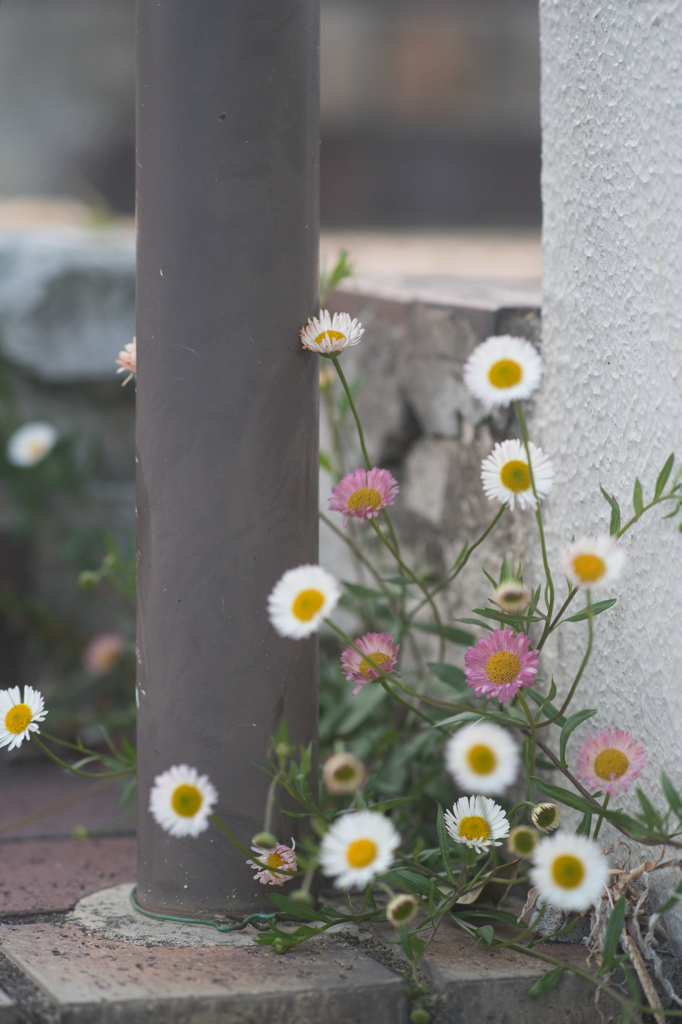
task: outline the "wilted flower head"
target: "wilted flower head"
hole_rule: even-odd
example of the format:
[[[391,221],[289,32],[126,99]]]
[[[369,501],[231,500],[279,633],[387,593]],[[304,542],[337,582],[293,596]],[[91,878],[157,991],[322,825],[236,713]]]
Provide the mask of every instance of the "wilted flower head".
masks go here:
[[[126,379],[122,382],[122,386],[126,385],[136,373],[136,337],[131,342],[125,345],[124,349],[120,351],[115,364],[120,368],[115,372],[120,373],[128,373]]]
[[[540,840],[540,835],[537,830],[526,825],[519,825],[512,829],[507,840],[507,849],[510,854],[519,857],[529,857]]]
[[[296,855],[294,851],[295,843],[292,837],[291,848],[283,844],[277,844],[268,848],[255,845],[251,846],[252,851],[256,854],[257,860],[268,867],[262,867],[251,860],[247,860],[247,865],[257,871],[254,878],[262,884],[281,885],[291,880],[293,876],[285,872],[295,872],[298,868]]]
[[[510,701],[523,686],[527,687],[534,684],[539,666],[539,654],[537,650],[530,650],[530,637],[523,632],[515,636],[512,629],[507,628],[503,630],[495,630],[466,650],[465,657],[465,671],[468,686],[474,689],[477,696],[483,695],[489,698],[496,697],[502,704]]]
[[[341,752],[328,757],[323,767],[323,781],[328,792],[335,794],[353,794],[362,786],[365,776],[365,768],[362,762],[351,753]]]
[[[533,865],[530,872],[532,882],[539,889],[539,899],[565,910],[584,910],[593,904],[600,897],[608,879],[608,863],[597,844],[585,836],[567,833],[556,833],[538,843],[533,856]]]
[[[418,908],[418,902],[414,896],[407,894],[398,894],[391,899],[386,908],[386,915],[387,919],[394,927],[399,928],[403,925],[408,923],[413,919],[417,912]]]
[[[601,536],[596,538],[582,538],[572,544],[563,554],[561,560],[562,569],[573,585],[594,588],[602,587],[619,578],[626,560],[625,550],[611,537]]]
[[[318,565],[303,565],[285,572],[273,589],[268,599],[268,614],[273,627],[281,636],[299,639],[307,637],[318,629],[323,618],[334,610],[340,595],[340,588],[334,577]]]
[[[58,432],[52,424],[41,421],[35,421],[26,424],[13,433],[8,440],[6,453],[8,461],[13,465],[24,468],[33,467],[43,460],[53,449],[58,439]]]
[[[374,467],[370,471],[360,468],[348,474],[336,485],[332,489],[332,496],[329,500],[329,509],[345,514],[344,525],[348,523],[348,518],[356,518],[362,523],[366,519],[375,518],[381,509],[394,503],[399,487],[397,482],[387,470]]]
[[[352,692],[355,696],[365,684],[378,680],[382,677],[379,668],[385,673],[391,673],[395,667],[400,646],[394,644],[394,637],[386,633],[367,633],[361,638],[355,639],[355,644],[363,653],[358,653],[350,644],[341,655],[341,665],[347,679],[357,684]]]
[[[540,803],[535,806],[532,811],[531,817],[534,824],[540,831],[547,833],[557,829],[561,821],[561,813],[557,805],[552,803]]]
[[[576,776],[584,780],[590,789],[595,790],[599,789],[605,794],[616,796],[621,792],[625,792],[640,775],[647,761],[646,749],[628,733],[617,728],[600,730],[597,734],[584,740],[577,750],[578,770]]]
[[[202,833],[209,825],[209,818],[218,799],[218,793],[206,775],[199,775],[196,769],[183,764],[172,767],[156,777],[149,797],[149,809],[158,824],[171,835],[178,838],[190,836],[195,837]]]
[[[44,707],[44,700],[40,692],[29,686],[24,686],[23,702],[20,687],[15,687],[0,691],[0,748],[6,747],[10,750],[18,748],[31,733],[40,731],[38,724],[45,719],[47,712]]]
[[[97,676],[105,674],[114,668],[123,652],[125,645],[125,638],[120,634],[115,633],[111,634],[101,634],[93,638],[83,652],[83,662],[85,667],[92,675]]]
[[[533,597],[533,590],[523,584],[522,580],[516,579],[511,579],[505,581],[495,588],[492,600],[502,610],[513,614],[521,611],[529,605]]]
[[[304,347],[312,351],[326,354],[340,352],[346,347],[354,346],[359,343],[364,332],[361,324],[346,313],[336,313],[332,315],[326,310],[322,310],[319,318],[310,318],[307,325],[300,332],[301,341]]]
[[[533,345],[525,339],[506,335],[491,337],[476,347],[467,360],[464,369],[464,382],[471,393],[488,407],[496,405],[508,405],[513,401],[527,399],[539,385],[542,373],[542,360]]]

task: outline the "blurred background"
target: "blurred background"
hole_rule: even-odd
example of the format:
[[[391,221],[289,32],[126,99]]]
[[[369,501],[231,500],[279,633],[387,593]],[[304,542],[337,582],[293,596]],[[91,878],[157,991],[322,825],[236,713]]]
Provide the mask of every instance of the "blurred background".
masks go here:
[[[540,217],[539,58],[537,0],[322,0],[322,106],[321,199],[323,224],[330,227],[539,226]],[[134,0],[3,0],[0,12],[0,196],[71,196],[122,215],[134,212]]]

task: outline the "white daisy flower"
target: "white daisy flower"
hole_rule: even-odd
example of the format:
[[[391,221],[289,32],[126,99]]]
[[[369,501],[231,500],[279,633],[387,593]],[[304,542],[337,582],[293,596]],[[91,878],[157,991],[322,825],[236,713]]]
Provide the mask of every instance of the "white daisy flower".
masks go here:
[[[576,586],[584,586],[592,588],[602,587],[619,578],[626,559],[626,551],[611,537],[603,535],[595,538],[582,538],[570,545],[561,558],[561,566],[568,579]]]
[[[33,732],[40,732],[38,724],[45,719],[47,712],[44,707],[44,700],[40,692],[26,685],[22,702],[20,687],[15,687],[0,691],[0,748],[7,746],[8,750],[19,747],[26,738]]]
[[[209,818],[218,799],[218,793],[206,775],[200,776],[196,769],[183,765],[170,768],[156,777],[149,797],[149,809],[158,824],[173,837],[197,836],[209,826]]]
[[[504,728],[490,722],[479,722],[461,728],[448,740],[445,750],[446,765],[460,789],[470,793],[489,794],[500,794],[513,783],[518,772],[519,760],[518,746]]]
[[[485,494],[489,500],[498,500],[502,503],[507,503],[510,509],[514,509],[516,502],[521,509],[538,507],[532,487],[526,450],[521,441],[517,439],[510,439],[495,445],[491,454],[481,463],[481,478]],[[536,492],[539,499],[544,499],[552,489],[554,474],[554,468],[550,459],[533,442],[529,442],[532,469]]]
[[[12,434],[8,440],[6,452],[7,458],[11,464],[24,468],[28,468],[34,466],[43,460],[52,450],[58,438],[58,432],[52,424],[40,421],[35,421],[24,425]]]
[[[335,888],[365,887],[372,879],[390,868],[394,858],[394,853],[402,839],[389,819],[374,811],[365,810],[344,815],[335,821],[324,837],[320,846],[319,861],[324,874],[335,878]]]
[[[318,629],[323,618],[332,612],[340,598],[340,589],[336,579],[319,565],[303,565],[285,572],[273,589],[268,599],[268,612],[271,623],[281,636],[299,639],[309,636]]]
[[[501,846],[501,840],[509,835],[510,826],[503,809],[492,800],[484,796],[462,797],[455,803],[452,812],[447,810],[444,817],[447,831],[456,842],[472,847],[478,852],[483,852],[492,846]]]
[[[319,318],[310,318],[307,325],[300,332],[301,341],[304,347],[315,352],[328,354],[334,352],[340,352],[346,347],[354,346],[359,343],[364,332],[361,324],[346,313],[336,313],[332,315],[326,310],[322,310]]]
[[[534,593],[532,589],[526,586],[518,579],[507,580],[496,587],[492,599],[494,603],[504,611],[512,613],[516,613],[521,611],[529,605],[533,599]]]
[[[564,910],[584,910],[596,902],[600,897],[609,876],[608,862],[595,842],[584,836],[559,832],[541,841],[534,851],[530,877],[540,894],[540,899]]]
[[[472,394],[488,407],[496,405],[509,405],[512,401],[527,399],[539,385],[542,374],[542,362],[538,353],[531,343],[524,339],[507,335],[490,337],[472,352],[464,365],[464,382]]]

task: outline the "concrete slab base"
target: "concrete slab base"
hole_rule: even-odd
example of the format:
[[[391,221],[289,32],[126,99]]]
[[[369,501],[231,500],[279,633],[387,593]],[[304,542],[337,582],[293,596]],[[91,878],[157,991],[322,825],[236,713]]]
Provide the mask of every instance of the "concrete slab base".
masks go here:
[[[208,927],[159,922],[135,913],[129,901],[130,885],[120,885],[83,898],[72,913],[0,922],[0,980],[18,1004],[18,1020],[35,1024],[275,1024],[407,1024],[410,1007],[402,972],[406,966],[394,932],[388,929],[332,931],[281,957],[253,942],[254,932],[222,933]],[[591,984],[567,972],[559,986],[536,1002],[529,1000],[527,990],[549,965],[512,950],[492,951],[455,930],[442,927],[423,962],[434,1024],[541,1024],[551,1019],[557,1024],[603,1024]],[[551,947],[546,950],[564,963],[585,966],[585,947]],[[11,1009],[0,1002],[0,1024],[15,1024]],[[609,1007],[602,1002],[601,1009],[609,1020]]]
[[[18,1020],[16,1004],[6,994],[1,988],[0,991],[0,1024],[17,1024]]]

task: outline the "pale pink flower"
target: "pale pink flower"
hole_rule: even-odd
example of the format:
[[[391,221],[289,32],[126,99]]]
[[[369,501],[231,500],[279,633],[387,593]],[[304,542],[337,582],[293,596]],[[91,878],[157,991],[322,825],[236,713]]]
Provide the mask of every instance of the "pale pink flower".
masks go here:
[[[619,792],[625,792],[640,775],[647,761],[647,754],[644,746],[625,731],[616,728],[602,730],[583,741],[577,752],[578,771],[576,773],[577,777],[584,780],[589,788],[593,790],[599,789],[605,794],[616,796]]]
[[[364,654],[359,654],[352,646],[348,646],[344,651],[341,657],[341,665],[347,679],[358,683],[351,694],[357,695],[365,684],[381,679],[381,672],[376,669],[381,668],[385,674],[392,672],[396,664],[400,645],[394,645],[394,636],[386,633],[367,633],[361,638],[355,639],[355,644]]]
[[[530,639],[525,633],[520,633],[516,636],[511,628],[494,631],[478,641],[475,646],[468,648],[465,654],[465,671],[468,686],[475,690],[476,696],[495,697],[502,703],[510,701],[523,686],[528,687],[534,684],[539,665],[539,653],[535,650],[529,650]]]
[[[124,650],[125,640],[122,634],[101,634],[93,638],[83,652],[82,658],[85,668],[93,675],[97,676],[105,674],[114,668]]]
[[[368,471],[362,467],[345,476],[332,490],[332,496],[329,500],[329,509],[345,514],[344,527],[350,518],[357,518],[361,523],[366,518],[370,519],[377,516],[380,510],[393,503],[399,490],[398,484],[389,471],[375,467]]]
[[[251,860],[247,860],[247,865],[256,870],[255,879],[262,884],[281,885],[293,878],[290,874],[282,873],[282,869],[286,872],[296,871],[298,867],[296,855],[294,851],[295,843],[292,838],[292,847],[281,844],[268,848],[252,845],[251,848],[261,863],[268,865],[267,869],[255,863]]]
[[[115,372],[120,373],[129,373],[126,378],[122,383],[123,387],[135,376],[137,371],[136,362],[136,338],[133,338],[132,342],[125,345],[124,349],[120,351],[115,364],[120,368]]]

